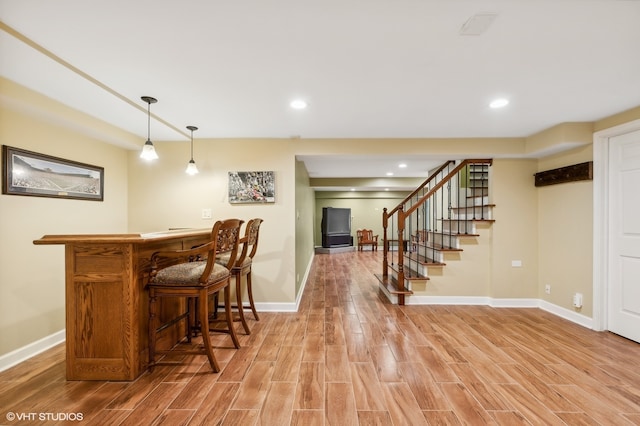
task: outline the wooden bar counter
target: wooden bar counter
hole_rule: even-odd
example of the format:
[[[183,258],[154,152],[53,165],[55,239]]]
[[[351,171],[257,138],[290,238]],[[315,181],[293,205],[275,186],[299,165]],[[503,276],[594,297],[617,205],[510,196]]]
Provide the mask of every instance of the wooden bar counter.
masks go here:
[[[66,380],[134,380],[146,370],[148,362],[148,293],[146,289],[150,268],[150,257],[155,251],[187,249],[210,240],[211,229],[191,229],[142,234],[47,235],[33,242],[37,245],[65,244],[66,362]],[[157,345],[162,348],[170,347],[184,336],[184,322],[180,322],[163,331]],[[184,302],[168,302],[160,307],[161,321],[168,321],[184,308]]]

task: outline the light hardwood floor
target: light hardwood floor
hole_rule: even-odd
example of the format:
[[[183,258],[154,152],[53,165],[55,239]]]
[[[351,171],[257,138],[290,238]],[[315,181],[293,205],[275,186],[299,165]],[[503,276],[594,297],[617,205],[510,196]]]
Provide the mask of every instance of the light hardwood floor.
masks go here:
[[[537,309],[492,308],[484,306],[392,306],[378,293],[374,272],[380,272],[380,254],[367,252],[317,255],[297,313],[261,313],[261,322],[251,321],[252,335],[241,335],[242,349],[234,350],[228,336],[215,334],[216,353],[223,372],[212,374],[205,356],[191,356],[178,365],[162,365],[133,382],[66,382],[64,376],[64,347],[58,346],[0,374],[0,424],[38,424],[42,421],[8,421],[10,413],[80,413],[83,420],[65,423],[80,425],[170,425],[193,424],[258,425],[419,425],[423,424],[640,425],[640,345],[610,333],[596,333]]]

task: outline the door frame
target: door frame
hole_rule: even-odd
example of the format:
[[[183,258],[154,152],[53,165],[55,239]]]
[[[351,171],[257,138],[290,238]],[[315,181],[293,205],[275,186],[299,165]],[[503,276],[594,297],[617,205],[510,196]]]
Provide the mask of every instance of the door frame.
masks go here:
[[[618,136],[640,130],[640,118],[633,121],[596,132],[593,139],[593,329],[600,331],[608,330],[608,322],[609,302],[608,298],[609,282],[609,273],[610,239],[608,191],[609,179],[609,139]]]

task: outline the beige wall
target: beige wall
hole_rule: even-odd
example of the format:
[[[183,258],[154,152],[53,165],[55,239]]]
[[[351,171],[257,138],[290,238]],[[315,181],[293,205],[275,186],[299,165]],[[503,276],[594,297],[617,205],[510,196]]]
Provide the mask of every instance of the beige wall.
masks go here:
[[[200,173],[194,176],[187,175],[184,171],[190,155],[188,142],[154,142],[160,158],[150,164],[139,159],[138,152],[132,151],[128,155],[129,171],[129,232],[148,232],[178,227],[211,228],[215,220],[238,218],[246,221],[257,216],[264,220],[260,230],[259,247],[252,270],[254,298],[264,309],[265,304],[291,304],[295,302],[296,252],[296,233],[295,206],[296,181],[294,156],[289,140],[211,140],[199,139],[194,143],[194,157]],[[228,175],[229,171],[275,171],[276,203],[260,204],[229,204],[228,199]],[[212,209],[212,219],[205,220],[201,218],[202,209]]]
[[[445,161],[455,158],[486,158],[486,155],[493,157],[525,155],[526,138],[455,138],[449,139],[437,138],[394,139],[386,138],[384,139],[298,139],[295,150],[297,155],[328,155],[333,154],[340,155],[363,154],[388,155],[430,154],[435,159]]]
[[[593,128],[595,133],[596,132],[619,125],[630,122],[635,120],[640,119],[640,106],[638,106],[619,113],[609,117],[603,118],[595,122]]]
[[[582,314],[592,318],[593,290],[592,257],[593,249],[593,181],[580,181],[536,188],[538,204],[538,227],[539,255],[540,259],[538,297],[551,303]],[[587,145],[570,151],[540,160],[537,171],[548,170],[593,160],[592,145]],[[572,298],[575,293],[583,294],[583,309],[573,309]],[[547,284],[551,286],[551,294],[545,294],[544,288]]]
[[[104,202],[7,195],[0,195],[0,295],[0,356],[51,335],[65,328],[64,317],[65,281],[64,268],[64,246],[35,246],[32,242],[46,234],[85,233],[121,233],[127,230],[127,152],[123,149],[99,141],[82,133],[54,124],[52,120],[43,120],[41,116],[54,117],[59,111],[38,108],[47,102],[21,112],[6,108],[4,102],[0,107],[0,144],[6,145],[89,164],[104,167]]]
[[[533,159],[517,160],[495,160],[490,170],[490,201],[495,204],[494,213],[495,222],[491,227],[492,237],[491,252],[491,262],[492,266],[489,295],[494,298],[535,298],[539,295],[537,291],[538,261],[538,213],[536,193],[533,176],[536,171],[537,161]],[[522,267],[511,266],[513,260],[521,261]]]
[[[299,161],[295,161],[296,173],[295,221],[295,270],[296,274],[295,281],[295,293],[297,298],[299,298],[304,281],[314,255],[314,248],[313,231],[315,219],[315,205],[314,192],[309,184],[310,180],[304,163]]]

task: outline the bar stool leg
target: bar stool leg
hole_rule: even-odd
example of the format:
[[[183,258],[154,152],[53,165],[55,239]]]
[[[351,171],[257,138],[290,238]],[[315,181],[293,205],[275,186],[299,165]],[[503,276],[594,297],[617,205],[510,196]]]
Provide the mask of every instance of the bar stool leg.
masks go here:
[[[208,297],[206,289],[203,289],[198,297],[200,324],[204,348],[210,364],[214,372],[217,373],[221,370],[213,353],[212,344],[209,331],[209,326]]]
[[[256,321],[260,320],[257,312],[255,306],[253,298],[252,290],[251,271],[247,274],[247,291],[251,309]]]
[[[233,324],[233,315],[231,310],[230,293],[230,287],[228,284],[224,289],[225,313],[230,335],[234,344],[235,348],[240,348],[240,345],[237,336],[235,332],[235,328]]]
[[[234,279],[236,283],[236,299],[238,310],[240,320],[247,335],[251,334],[250,333],[250,329],[247,323],[244,315],[242,295],[242,285],[241,280],[242,276],[239,272],[234,275]]]
[[[156,331],[157,327],[156,322],[157,319],[156,314],[156,306],[157,298],[155,294],[155,289],[151,288],[149,290],[149,311],[148,342],[149,362],[149,371],[152,372],[155,365],[155,357],[156,335]]]

